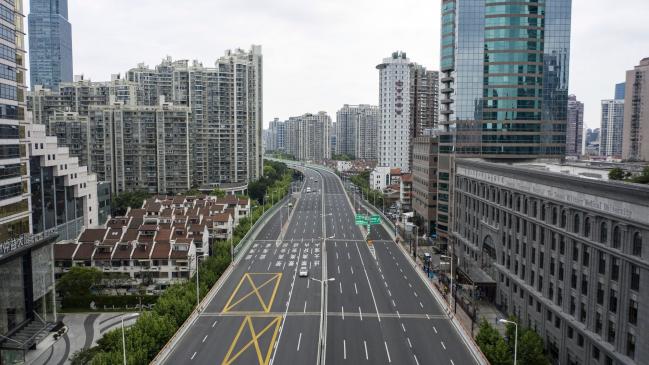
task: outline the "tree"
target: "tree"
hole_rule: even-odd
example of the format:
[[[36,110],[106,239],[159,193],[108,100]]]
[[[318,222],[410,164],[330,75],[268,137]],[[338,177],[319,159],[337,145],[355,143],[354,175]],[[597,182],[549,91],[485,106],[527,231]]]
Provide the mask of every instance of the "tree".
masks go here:
[[[513,365],[513,356],[509,349],[507,344],[503,338],[499,337],[490,355],[486,355],[491,365]],[[527,364],[526,362],[516,361],[520,364]]]
[[[134,192],[123,192],[118,194],[114,196],[111,203],[112,207],[112,212],[113,216],[117,216],[124,215],[129,208],[141,208],[145,199],[147,199],[151,196],[148,192],[142,191],[136,191]]]
[[[544,344],[542,338],[535,332],[529,329],[525,329],[522,334],[519,334],[518,353],[518,362],[522,364],[531,365],[548,365],[550,362],[544,353]]]
[[[608,176],[610,180],[623,180],[625,176],[625,171],[620,168],[617,167],[610,170]]]
[[[69,295],[74,296],[86,296],[91,295],[90,289],[100,281],[103,275],[101,271],[95,268],[75,266],[73,267],[59,279],[56,285],[57,291],[64,297]]]
[[[225,196],[226,194],[227,193],[223,190],[219,188],[214,188],[210,193],[211,196],[215,196],[220,198]]]
[[[649,184],[649,166],[648,166],[643,169],[643,170],[640,175],[631,178],[630,181],[634,183],[643,184]]]
[[[496,344],[501,337],[498,332],[490,323],[483,319],[479,327],[479,331],[476,337],[476,342],[482,351],[486,356],[494,350]]]

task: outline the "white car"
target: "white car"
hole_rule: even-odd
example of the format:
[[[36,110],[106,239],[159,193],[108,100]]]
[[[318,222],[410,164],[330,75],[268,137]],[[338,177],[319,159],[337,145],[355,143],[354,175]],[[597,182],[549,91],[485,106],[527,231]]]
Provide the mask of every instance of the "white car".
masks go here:
[[[307,277],[308,275],[308,269],[304,266],[302,266],[299,271],[299,276],[302,277]]]

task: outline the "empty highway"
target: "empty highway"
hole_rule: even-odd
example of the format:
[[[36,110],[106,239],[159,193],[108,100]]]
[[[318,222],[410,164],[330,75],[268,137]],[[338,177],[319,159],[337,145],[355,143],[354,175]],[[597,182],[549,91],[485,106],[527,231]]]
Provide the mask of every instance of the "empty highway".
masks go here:
[[[368,245],[361,230],[354,224],[354,212],[338,178],[330,172],[305,169],[305,181],[294,207],[283,206],[262,229],[220,289],[214,299],[205,305],[200,317],[182,337],[165,360],[166,364],[252,364],[256,365],[317,364],[323,358],[326,364],[476,364],[475,360],[440,306],[406,257],[380,226],[373,226],[370,238],[374,244]],[[302,266],[308,269],[308,277],[299,276]],[[323,287],[322,278],[329,279]]]

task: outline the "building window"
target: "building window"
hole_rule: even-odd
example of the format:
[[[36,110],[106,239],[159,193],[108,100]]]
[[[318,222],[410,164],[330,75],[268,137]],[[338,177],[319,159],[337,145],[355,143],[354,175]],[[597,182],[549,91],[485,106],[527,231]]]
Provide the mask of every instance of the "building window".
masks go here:
[[[627,335],[627,349],[626,353],[628,357],[635,360],[635,337],[633,334],[629,333]]]
[[[584,236],[588,238],[590,237],[591,226],[590,219],[589,217],[586,217],[584,223]]]
[[[615,226],[613,230],[613,248],[619,249],[621,245],[621,231],[619,227],[617,226]]]
[[[607,340],[609,343],[613,343],[615,340],[615,333],[616,335],[615,328],[615,323],[610,320],[608,322],[608,329]]]
[[[636,325],[637,323],[638,309],[638,304],[636,300],[630,299],[629,302],[629,308],[628,319],[630,324]]]
[[[617,311],[617,306],[618,302],[617,297],[617,293],[614,289],[610,289],[609,294],[609,310],[614,313],[618,312]]]
[[[640,232],[636,232],[633,238],[632,253],[634,256],[638,256],[638,257],[642,256],[642,238]]]
[[[565,210],[564,210],[561,215],[561,228],[565,229],[567,225],[567,214]]]
[[[615,257],[612,257],[611,260],[611,280],[617,281],[619,278],[619,259]]]
[[[602,222],[600,228],[600,235],[599,239],[601,243],[606,243],[608,237],[608,233],[607,226],[606,222]]]
[[[579,214],[575,214],[573,221],[573,232],[575,233],[579,233],[580,231],[580,224],[581,222]]]
[[[640,270],[637,266],[633,265],[631,265],[631,281],[630,286],[632,290],[638,291],[639,290],[640,282],[639,284],[640,278]],[[619,271],[619,266],[618,269]]]

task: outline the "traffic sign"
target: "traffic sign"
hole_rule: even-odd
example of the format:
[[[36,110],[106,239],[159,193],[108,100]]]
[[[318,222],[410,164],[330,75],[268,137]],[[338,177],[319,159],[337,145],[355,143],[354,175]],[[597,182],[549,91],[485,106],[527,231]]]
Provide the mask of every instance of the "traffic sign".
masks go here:
[[[373,225],[381,224],[381,219],[379,215],[371,215],[370,218],[369,222],[372,226]]]
[[[355,219],[355,224],[358,225],[368,225],[368,220],[367,216],[360,214],[356,214]]]

